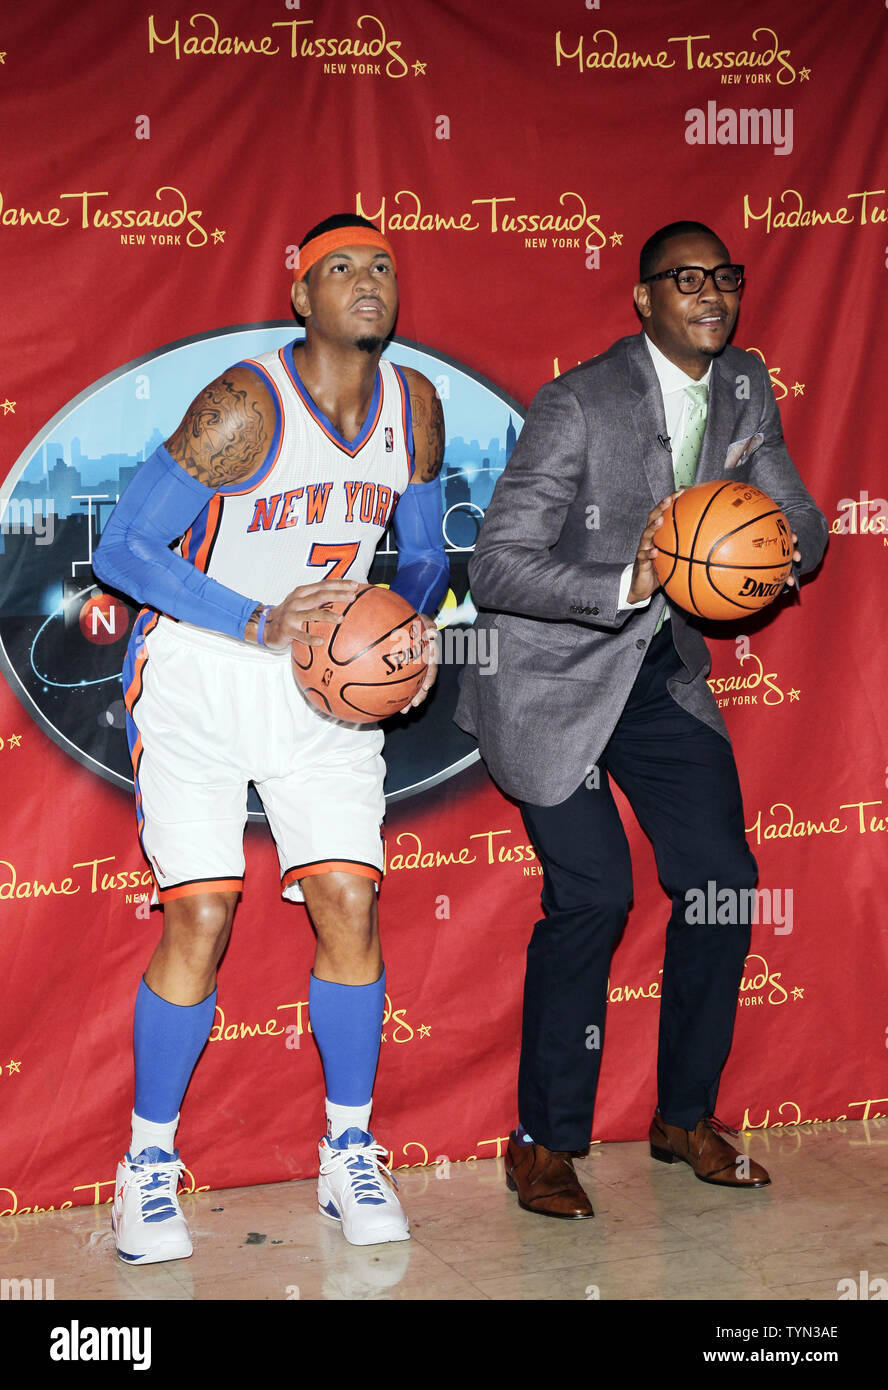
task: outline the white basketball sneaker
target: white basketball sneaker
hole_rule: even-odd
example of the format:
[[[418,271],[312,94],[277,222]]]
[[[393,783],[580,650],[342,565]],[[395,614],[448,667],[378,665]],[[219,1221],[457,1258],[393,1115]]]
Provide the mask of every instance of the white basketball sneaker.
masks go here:
[[[190,1256],[193,1249],[186,1222],[176,1196],[180,1173],[184,1167],[176,1151],[172,1154],[151,1146],[134,1158],[128,1153],[118,1167],[112,1209],[112,1225],[120,1258],[131,1265],[173,1260]]]
[[[320,1174],[318,1184],[318,1205],[322,1214],[340,1222],[344,1236],[352,1245],[370,1245],[409,1239],[409,1223],[395,1192],[397,1184],[383,1163],[388,1151],[373,1139],[372,1134],[351,1127],[335,1140],[324,1137],[319,1146]]]

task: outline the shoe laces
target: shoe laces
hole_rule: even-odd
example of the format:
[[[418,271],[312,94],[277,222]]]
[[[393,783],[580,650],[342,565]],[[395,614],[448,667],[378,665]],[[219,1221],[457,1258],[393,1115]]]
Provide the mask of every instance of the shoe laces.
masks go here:
[[[397,1182],[382,1164],[389,1152],[385,1147],[375,1141],[360,1148],[340,1150],[331,1150],[330,1156],[321,1164],[320,1171],[323,1176],[344,1165],[349,1177],[351,1190],[358,1204],[378,1204],[386,1200],[385,1183],[397,1187]]]
[[[147,1222],[160,1222],[177,1215],[179,1211],[176,1195],[180,1175],[184,1170],[184,1164],[180,1159],[164,1163],[137,1165],[129,1181],[140,1190],[141,1211],[142,1219]]]
[[[713,1130],[717,1133],[726,1133],[735,1136],[739,1134],[738,1130],[731,1127],[717,1118],[715,1115],[705,1116],[705,1123]]]

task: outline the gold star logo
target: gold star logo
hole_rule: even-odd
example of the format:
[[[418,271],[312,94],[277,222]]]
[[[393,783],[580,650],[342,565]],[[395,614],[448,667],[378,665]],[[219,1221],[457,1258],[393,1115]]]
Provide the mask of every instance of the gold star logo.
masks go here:
[[[21,1061],[9,1061],[7,1064],[7,1070],[9,1074],[20,1073],[21,1067]]]
[[[10,747],[19,747],[21,743],[22,736],[17,734],[9,736],[9,743]]]
[[[6,51],[0,51],[0,64],[5,64]]]
[[[794,396],[804,395],[805,385],[795,381],[792,388]]]
[[[224,243],[226,232],[217,228],[212,232],[214,245],[221,242]]]
[[[622,245],[623,234],[618,233],[614,232],[616,233],[611,234],[610,240],[611,242],[611,246]]]
[[[796,689],[792,689],[788,692],[789,696],[790,702],[798,702],[800,695],[800,691]]]
[[[800,81],[804,82],[808,80],[810,76],[811,70],[808,68],[803,68],[800,73]]]
[[[427,1025],[419,1025],[419,1037],[428,1037],[430,1034],[430,1027]]]
[[[16,402],[12,401],[7,398],[2,402],[2,406],[0,406],[3,410],[4,415],[11,413],[15,413],[15,408]]]
[[[798,987],[794,987],[792,991],[792,995],[793,999],[802,999],[804,996],[804,992],[803,988]]]
[[[415,61],[413,65],[414,75],[426,75],[426,63],[417,61]]]

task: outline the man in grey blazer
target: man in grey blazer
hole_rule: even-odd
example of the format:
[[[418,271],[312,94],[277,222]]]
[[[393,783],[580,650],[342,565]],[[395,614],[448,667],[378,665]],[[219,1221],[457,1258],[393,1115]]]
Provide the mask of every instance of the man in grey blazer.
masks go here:
[[[750,927],[686,920],[689,890],[754,888],[757,868],[745,838],[740,789],[727,731],[708,685],[709,653],[699,628],[659,590],[653,560],[662,511],[678,486],[724,478],[750,481],[776,499],[793,527],[797,573],[811,571],[823,555],[828,527],[787,454],[769,374],[759,358],[727,345],[736,320],[743,273],[718,237],[702,224],[682,221],[661,229],[645,243],[634,298],[643,329],[540,389],[487,511],[468,574],[480,626],[495,630],[498,656],[495,674],[467,667],[455,718],[475,736],[494,780],[517,803],[544,870],[543,915],[528,946],[518,1096],[520,1121],[506,1153],[507,1181],[527,1210],[573,1219],[593,1215],[570,1158],[589,1143],[600,1057],[603,1036],[609,963],[624,925],[632,892],[631,862],[609,779],[621,786],[654,847],[660,880],[672,900],[663,969],[658,1048],[658,1105],[650,1129],[651,1156],[667,1162],[686,1161],[701,1180],[735,1188],[758,1188],[771,1181],[763,1168],[734,1150],[713,1114],[720,1075],[728,1053]]]

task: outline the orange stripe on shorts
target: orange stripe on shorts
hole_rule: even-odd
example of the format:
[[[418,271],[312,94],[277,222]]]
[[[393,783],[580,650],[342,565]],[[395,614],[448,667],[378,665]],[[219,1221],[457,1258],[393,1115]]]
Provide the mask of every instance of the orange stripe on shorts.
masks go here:
[[[288,870],[282,878],[282,888],[286,888],[299,879],[330,872],[343,872],[373,879],[378,883],[382,877],[382,872],[375,867],[358,861],[318,861],[307,865],[294,867]]]
[[[160,902],[166,902],[189,896],[205,893],[215,893],[232,891],[241,892],[243,883],[243,878],[198,880],[176,885],[166,889],[157,886],[158,897]]]

